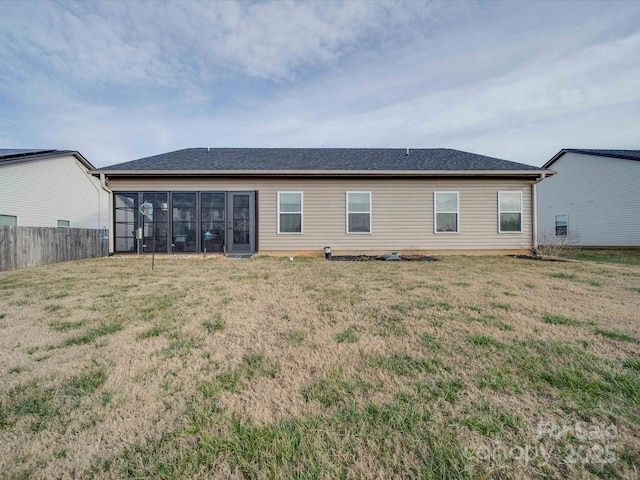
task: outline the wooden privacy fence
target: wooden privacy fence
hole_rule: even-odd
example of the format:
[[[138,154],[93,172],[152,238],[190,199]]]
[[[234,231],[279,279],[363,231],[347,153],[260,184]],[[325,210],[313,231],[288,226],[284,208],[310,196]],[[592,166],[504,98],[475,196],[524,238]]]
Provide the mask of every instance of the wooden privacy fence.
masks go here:
[[[17,269],[44,264],[99,257],[108,254],[108,242],[103,239],[104,231],[96,229],[14,226],[0,226],[0,271]]]

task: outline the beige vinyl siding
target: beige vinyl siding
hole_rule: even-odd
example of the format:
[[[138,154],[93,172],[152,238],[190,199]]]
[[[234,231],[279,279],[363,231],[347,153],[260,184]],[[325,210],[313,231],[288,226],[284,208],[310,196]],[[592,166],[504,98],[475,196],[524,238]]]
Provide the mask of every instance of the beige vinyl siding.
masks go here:
[[[322,251],[323,247],[330,246],[334,252],[437,250],[522,250],[532,248],[531,181],[506,179],[387,179],[293,178],[236,178],[220,179],[203,177],[197,178],[151,178],[145,180],[111,178],[110,188],[116,191],[258,191],[258,234],[260,251]],[[277,230],[277,191],[304,191],[304,233],[300,235],[278,235]],[[371,191],[372,215],[372,233],[365,235],[347,234],[346,225],[346,191]],[[434,191],[459,191],[459,233],[443,235],[434,233]],[[498,191],[522,191],[523,201],[523,233],[498,233]]]

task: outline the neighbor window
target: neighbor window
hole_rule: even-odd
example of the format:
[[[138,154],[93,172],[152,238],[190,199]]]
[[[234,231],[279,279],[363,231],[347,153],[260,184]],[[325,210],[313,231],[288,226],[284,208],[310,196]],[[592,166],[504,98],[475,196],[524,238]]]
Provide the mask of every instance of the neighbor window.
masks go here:
[[[499,192],[499,233],[517,233],[522,232],[522,192]]]
[[[556,236],[566,236],[568,233],[568,215],[555,215],[555,232]]]
[[[303,192],[278,192],[278,234],[299,234],[303,233]]]
[[[436,233],[457,233],[459,228],[459,196],[458,192],[434,192],[435,216],[435,229]]]
[[[347,233],[371,233],[371,192],[347,192]]]
[[[0,215],[0,226],[17,226],[17,216],[9,215]]]
[[[57,227],[70,227],[70,221],[68,220],[57,220]]]

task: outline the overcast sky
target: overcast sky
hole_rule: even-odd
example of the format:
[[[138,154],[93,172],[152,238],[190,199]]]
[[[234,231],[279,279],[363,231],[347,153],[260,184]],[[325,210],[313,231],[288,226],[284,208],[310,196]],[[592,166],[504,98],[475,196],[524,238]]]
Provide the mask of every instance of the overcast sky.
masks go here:
[[[540,166],[562,148],[640,149],[640,1],[572,2],[367,1],[263,2],[63,2],[9,1],[0,1],[0,148],[49,148],[78,150],[97,167],[189,147],[326,147],[453,148]]]

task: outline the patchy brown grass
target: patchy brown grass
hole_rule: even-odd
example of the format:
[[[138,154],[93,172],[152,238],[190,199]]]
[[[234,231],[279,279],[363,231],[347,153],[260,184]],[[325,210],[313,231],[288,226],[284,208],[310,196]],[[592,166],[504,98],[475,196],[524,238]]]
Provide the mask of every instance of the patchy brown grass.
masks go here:
[[[57,478],[61,477],[252,478],[280,477],[379,478],[507,478],[630,477],[638,474],[640,443],[640,267],[637,263],[543,262],[501,257],[443,257],[440,262],[329,262],[319,259],[225,261],[195,257],[159,257],[152,273],[149,258],[114,258],[74,262],[0,274],[0,470],[8,477]]]

